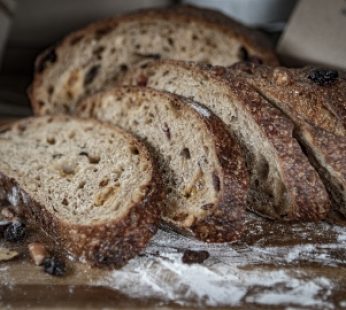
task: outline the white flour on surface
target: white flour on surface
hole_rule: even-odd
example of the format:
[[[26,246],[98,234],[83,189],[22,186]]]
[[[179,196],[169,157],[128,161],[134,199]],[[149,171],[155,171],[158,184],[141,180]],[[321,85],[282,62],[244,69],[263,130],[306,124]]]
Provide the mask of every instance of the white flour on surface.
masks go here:
[[[186,238],[171,232],[159,231],[142,255],[132,260],[123,269],[114,271],[108,276],[99,280],[98,284],[116,289],[132,297],[141,298],[157,298],[164,301],[171,301],[183,305],[201,305],[216,306],[237,305],[247,303],[266,305],[281,305],[307,307],[312,307],[316,309],[333,309],[334,305],[327,300],[333,288],[333,279],[319,276],[310,276],[294,267],[303,262],[312,262],[329,266],[346,265],[346,228],[334,227],[324,224],[306,224],[310,225],[324,225],[322,232],[331,235],[335,234],[335,240],[328,243],[320,244],[307,243],[291,246],[259,246],[263,240],[259,240],[252,245],[243,245],[207,244]],[[182,263],[183,250],[188,248],[194,250],[207,250],[211,256],[202,264],[189,265]],[[332,255],[336,250],[343,251],[340,255]],[[302,232],[303,242],[307,236]]]
[[[342,279],[342,272],[346,272],[346,227],[334,226],[326,223],[284,224],[267,224],[260,221],[254,221],[247,224],[248,231],[244,235],[244,240],[234,244],[208,244],[184,237],[172,232],[158,231],[142,254],[132,260],[120,270],[107,271],[101,270],[90,274],[90,267],[79,266],[79,272],[66,277],[69,295],[75,294],[75,289],[81,282],[85,286],[102,286],[122,292],[132,298],[157,300],[159,304],[173,303],[185,306],[238,306],[252,308],[257,305],[264,309],[277,306],[284,309],[346,309],[346,275]],[[186,265],[181,261],[185,249],[209,251],[210,257],[201,264]],[[13,267],[10,262],[0,266],[0,284],[12,289],[16,284],[16,280],[12,279],[13,268],[22,268],[17,263]],[[46,278],[38,267],[37,272],[40,283],[51,284],[51,278]],[[33,263],[22,261],[27,265]],[[0,289],[0,305],[1,303],[1,287]]]

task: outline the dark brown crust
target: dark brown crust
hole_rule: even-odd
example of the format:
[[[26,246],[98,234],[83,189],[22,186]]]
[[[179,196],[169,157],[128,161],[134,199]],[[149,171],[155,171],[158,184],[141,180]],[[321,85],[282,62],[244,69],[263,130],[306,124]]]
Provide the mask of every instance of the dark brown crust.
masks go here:
[[[215,67],[195,64],[190,62],[167,60],[163,60],[148,64],[145,68],[139,68],[129,72],[124,79],[124,83],[130,82],[135,83],[134,79],[139,74],[144,75],[159,69],[161,65],[169,70],[177,70],[178,67],[181,75],[183,70],[186,70],[186,74],[191,74],[197,78],[208,79],[210,86],[212,82],[225,94],[237,100],[239,106],[248,113],[250,119],[260,126],[262,133],[274,148],[279,161],[278,164],[281,176],[290,197],[291,204],[287,215],[282,217],[283,220],[317,220],[325,217],[330,207],[330,202],[326,191],[316,171],[309,163],[306,157],[302,152],[298,143],[292,137],[294,127],[292,122],[288,119],[277,109],[272,106],[246,83],[240,79],[236,79],[230,74],[228,70],[222,67]]]
[[[337,135],[346,136],[346,74],[343,70],[338,70],[338,77],[334,82],[323,86],[314,83],[309,77],[310,73],[319,68],[313,67],[308,67],[297,69],[292,69],[281,67],[274,68],[264,65],[259,65],[248,63],[238,63],[231,67],[233,74],[239,77],[244,78],[262,94],[276,104],[297,123],[304,121],[309,122],[314,125],[320,127]]]
[[[298,138],[305,148],[310,161],[319,173],[330,195],[333,204],[333,208],[341,213],[346,217],[346,137],[337,136],[323,129],[312,126],[308,124],[305,124],[296,129]]]
[[[92,96],[81,102],[77,115],[83,115],[89,117],[95,117],[92,106],[97,102],[105,95],[111,95],[118,96],[125,92],[137,92],[141,98],[143,95],[150,96],[159,96],[170,102],[180,110],[188,110],[194,114],[207,129],[211,138],[214,140],[214,146],[219,162],[220,170],[217,172],[220,179],[220,191],[217,202],[207,210],[207,215],[192,224],[189,229],[178,227],[172,228],[182,233],[191,235],[201,240],[208,242],[229,242],[239,239],[244,229],[244,225],[246,201],[246,197],[248,185],[248,177],[245,165],[244,155],[236,139],[229,134],[222,121],[207,109],[195,102],[170,93],[162,92],[148,88],[125,86],[112,88]],[[200,112],[203,109],[209,116],[207,117]],[[86,114],[82,111],[88,111]]]
[[[43,206],[34,201],[20,186],[14,179],[7,176],[0,172],[0,185],[9,195],[15,187],[18,192],[17,206],[21,207],[26,217],[31,221],[38,226],[54,240],[57,245],[82,261],[86,261],[94,265],[101,266],[106,265],[118,267],[122,266],[130,259],[136,255],[144,248],[156,231],[160,216],[160,209],[159,204],[162,199],[162,191],[160,178],[157,169],[152,164],[152,180],[147,184],[145,196],[141,201],[133,205],[125,217],[104,224],[92,225],[80,225],[68,223],[68,218],[64,221],[56,217]],[[144,145],[128,133],[123,133],[127,136],[134,142],[147,158],[151,161],[151,157]],[[13,126],[23,123],[28,123],[28,118],[22,121],[14,123]]]
[[[296,127],[295,131],[298,139],[305,147],[310,160],[321,176],[332,199],[333,207],[346,215],[346,199],[345,195],[346,181],[346,149],[345,145],[346,133],[346,72],[338,70],[338,77],[333,82],[326,85],[318,85],[309,79],[309,74],[319,68],[309,67],[298,69],[291,69],[279,67],[274,69],[264,65],[257,65],[246,63],[238,63],[229,69],[235,77],[245,79],[260,93],[292,119]]]
[[[204,117],[200,113],[196,113],[204,122],[208,128],[209,134],[213,136],[215,143],[215,148],[222,170],[219,187],[221,188],[217,209],[209,209],[210,215],[193,224],[191,228],[195,235],[200,239],[209,242],[214,242],[231,241],[239,239],[243,230],[243,223],[245,218],[246,200],[249,181],[245,164],[245,157],[238,141],[234,136],[230,134],[224,124],[217,116],[212,113],[208,118]],[[190,104],[196,105],[190,101]],[[229,209],[232,205],[232,210]]]
[[[28,94],[31,100],[33,109],[36,115],[42,115],[37,94],[37,90],[41,85],[47,68],[53,63],[51,62],[42,63],[53,50],[58,60],[62,50],[67,49],[72,45],[78,44],[82,37],[91,39],[96,34],[107,35],[111,30],[116,28],[119,24],[134,21],[152,21],[156,19],[168,21],[169,20],[182,22],[187,24],[192,22],[200,24],[202,28],[214,29],[240,41],[243,46],[248,49],[251,55],[270,65],[278,65],[278,61],[273,50],[267,40],[259,33],[244,26],[219,12],[207,9],[201,9],[190,6],[179,6],[166,9],[168,8],[147,9],[134,12],[123,16],[111,18],[93,23],[86,27],[67,36],[59,43],[43,52],[37,59],[35,65],[35,73],[32,87],[28,90]]]

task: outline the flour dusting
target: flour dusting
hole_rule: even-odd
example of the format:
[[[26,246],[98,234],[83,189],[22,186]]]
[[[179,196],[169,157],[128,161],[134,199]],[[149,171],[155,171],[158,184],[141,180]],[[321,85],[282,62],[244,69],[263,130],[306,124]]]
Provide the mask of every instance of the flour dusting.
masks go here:
[[[328,300],[333,288],[333,280],[322,276],[309,277],[303,272],[298,272],[294,266],[303,262],[313,262],[335,266],[346,263],[346,254],[344,237],[346,236],[346,229],[338,227],[333,228],[327,224],[319,224],[324,226],[324,232],[335,238],[328,243],[321,244],[311,243],[303,243],[308,236],[306,232],[302,234],[302,244],[291,246],[259,246],[263,240],[259,239],[253,245],[235,244],[207,244],[181,236],[171,232],[159,231],[142,255],[130,261],[130,263],[120,270],[114,271],[106,277],[99,280],[98,285],[105,285],[137,298],[157,298],[164,301],[169,301],[188,306],[197,305],[219,306],[238,305],[245,303],[265,305],[280,305],[310,307],[318,309],[333,309],[334,305]],[[194,250],[207,250],[211,256],[202,264],[186,265],[181,262],[183,251],[188,248]],[[332,256],[334,250],[343,251],[342,255]],[[274,263],[276,268],[266,267]]]

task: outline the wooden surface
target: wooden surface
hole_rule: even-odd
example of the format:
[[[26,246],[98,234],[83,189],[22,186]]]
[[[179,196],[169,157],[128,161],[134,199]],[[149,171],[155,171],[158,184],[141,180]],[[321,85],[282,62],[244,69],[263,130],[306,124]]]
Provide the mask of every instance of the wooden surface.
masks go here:
[[[150,309],[161,306],[167,309],[204,307],[210,307],[244,309],[279,309],[290,306],[300,309],[346,309],[346,226],[332,225],[327,223],[289,224],[277,224],[249,215],[247,232],[242,241],[232,245],[226,244],[209,245],[183,237],[171,232],[159,231],[146,250],[126,266],[119,270],[103,270],[68,261],[68,274],[62,278],[53,277],[43,272],[41,267],[34,266],[27,253],[26,244],[43,238],[34,231],[29,231],[29,236],[23,244],[0,243],[1,246],[18,250],[22,256],[12,261],[0,264],[0,306],[13,309],[30,307],[40,309],[51,308],[86,309],[99,308],[116,309],[133,308]],[[181,257],[187,248],[198,250],[207,250],[211,255],[203,264],[187,265],[182,263]]]
[[[145,251],[120,270],[100,270],[68,260],[68,274],[62,278],[52,277],[33,264],[27,252],[27,244],[32,241],[45,240],[37,231],[30,229],[25,242],[19,244],[0,241],[0,246],[18,251],[21,255],[12,261],[0,263],[0,309],[48,309],[93,309],[97,308],[116,309],[151,309],[159,307],[165,309],[208,307],[240,309],[282,309],[290,306],[296,309],[346,309],[346,222],[338,217],[334,218],[333,223],[279,224],[259,218],[249,213],[247,221],[247,231],[242,240],[234,244],[222,244],[210,245],[186,238],[171,232],[159,231]],[[185,249],[207,250],[211,256],[202,264],[188,265],[182,263],[181,258]]]

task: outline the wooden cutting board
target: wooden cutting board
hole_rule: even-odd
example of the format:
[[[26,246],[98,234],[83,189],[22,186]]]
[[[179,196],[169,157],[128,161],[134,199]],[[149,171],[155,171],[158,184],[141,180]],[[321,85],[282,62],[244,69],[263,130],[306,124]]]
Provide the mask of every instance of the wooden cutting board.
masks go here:
[[[28,236],[24,242],[19,244],[0,241],[0,246],[18,251],[21,255],[12,261],[0,262],[0,309],[22,309],[26,308],[39,309],[93,309],[97,308],[112,309],[152,309],[158,307],[165,309],[208,307],[243,309],[279,309],[291,307],[295,309],[346,309],[346,222],[336,217],[329,221],[334,223],[278,224],[255,216],[249,213],[247,217],[247,231],[242,240],[233,244],[207,244],[178,235],[172,232],[159,231],[142,254],[132,260],[120,270],[103,270],[68,261],[68,273],[62,278],[52,277],[31,262],[27,249],[27,243],[44,239],[36,230],[29,229]],[[209,251],[210,257],[201,264],[186,265],[181,259],[186,249]]]

